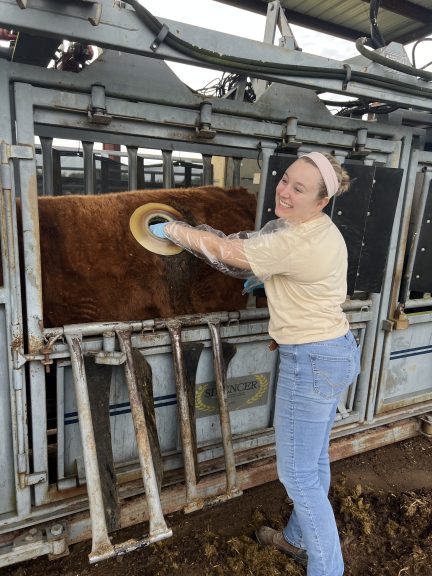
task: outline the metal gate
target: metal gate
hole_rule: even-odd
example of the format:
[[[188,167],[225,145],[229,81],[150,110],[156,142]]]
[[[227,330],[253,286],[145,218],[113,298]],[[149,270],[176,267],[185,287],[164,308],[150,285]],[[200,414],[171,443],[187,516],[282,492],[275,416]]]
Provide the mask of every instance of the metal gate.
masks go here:
[[[349,196],[336,200],[329,208],[331,216],[345,234],[350,254],[350,296],[343,307],[362,349],[362,372],[340,405],[333,437],[341,437],[427,413],[432,403],[427,377],[430,372],[430,318],[429,269],[422,259],[430,248],[423,236],[430,221],[430,154],[412,149],[412,128],[332,116],[312,91],[273,83],[253,107],[241,101],[204,98],[188,90],[161,61],[107,50],[98,64],[76,75],[0,61],[1,222],[3,285],[0,289],[0,437],[0,532],[10,533],[37,525],[31,540],[14,542],[0,550],[0,566],[46,552],[61,554],[68,543],[93,536],[92,562],[170,536],[163,514],[182,507],[190,512],[207,502],[237,496],[243,488],[270,479],[274,465],[258,468],[254,463],[274,455],[272,420],[277,354],[268,351],[268,310],[259,308],[170,319],[137,319],[133,322],[83,324],[51,328],[43,327],[42,292],[35,137],[42,139],[43,194],[55,193],[53,138],[81,141],[83,150],[85,194],[94,194],[94,143],[124,144],[128,151],[128,188],[135,189],[139,179],[138,148],[162,150],[165,186],[172,185],[172,151],[199,152],[203,158],[203,184],[211,181],[212,156],[230,157],[235,165],[233,184],[238,184],[242,159],[261,159],[261,177],[256,220],[257,227],[272,215],[271,193],[282,169],[299,153],[332,150],[352,174],[355,183]],[[112,547],[109,531],[149,519],[149,537]],[[20,197],[24,254],[20,263],[15,200]],[[142,391],[137,383],[148,368],[152,372],[151,385]],[[406,240],[409,252],[403,275]],[[96,400],[94,386],[103,391]],[[142,402],[144,391],[152,401]],[[400,427],[393,438],[404,436]]]

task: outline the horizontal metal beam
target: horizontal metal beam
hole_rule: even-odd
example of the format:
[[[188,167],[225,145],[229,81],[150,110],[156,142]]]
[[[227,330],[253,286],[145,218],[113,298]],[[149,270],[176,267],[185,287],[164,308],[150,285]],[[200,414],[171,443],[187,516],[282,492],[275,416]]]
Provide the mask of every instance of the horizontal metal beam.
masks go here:
[[[327,91],[428,110],[432,109],[431,91],[425,88],[424,83],[383,67],[382,87],[364,82],[350,82],[346,85],[344,78],[336,79],[313,77],[307,70],[300,74],[298,67],[308,67],[341,75],[346,73],[343,62],[270,45],[165,19],[163,21],[175,37],[197,47],[202,47],[215,54],[225,54],[227,61],[205,63],[197,57],[184,54],[162,42],[154,52],[152,48],[155,35],[140,19],[134,11],[103,0],[103,14],[98,26],[92,26],[86,18],[86,13],[78,3],[59,3],[52,0],[35,0],[23,11],[11,0],[0,0],[2,27],[50,36],[59,36],[87,44],[95,44],[100,47],[149,56],[199,66],[222,70],[240,72],[261,79],[323,91]],[[285,66],[287,74],[266,73],[250,67],[247,62],[252,56],[257,63],[270,63]],[[395,85],[390,89],[389,81],[402,82],[405,90],[417,89],[419,94],[405,93]],[[230,65],[229,58],[244,58],[241,70]],[[363,72],[363,68],[352,64],[351,72]],[[297,68],[296,74],[289,72]]]

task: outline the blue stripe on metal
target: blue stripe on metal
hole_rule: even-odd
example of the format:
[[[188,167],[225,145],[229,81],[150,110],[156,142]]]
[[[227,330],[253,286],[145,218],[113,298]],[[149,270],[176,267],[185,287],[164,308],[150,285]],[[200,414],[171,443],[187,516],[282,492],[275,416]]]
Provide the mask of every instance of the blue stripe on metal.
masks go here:
[[[390,354],[390,359],[402,358],[407,357],[426,354],[432,353],[432,346],[423,346],[425,347],[420,347],[409,349],[395,351]]]
[[[110,416],[114,416],[131,413],[130,403],[121,403],[114,405],[110,406]],[[174,394],[172,395],[161,396],[157,399],[169,398],[173,398],[173,400],[163,402],[159,401],[156,405],[156,397],[155,400],[155,408],[159,408],[177,404],[176,395]],[[72,412],[68,413],[65,413],[64,418],[65,418],[64,423],[66,425],[78,423],[77,412]],[[118,407],[125,407],[121,410],[116,409]]]

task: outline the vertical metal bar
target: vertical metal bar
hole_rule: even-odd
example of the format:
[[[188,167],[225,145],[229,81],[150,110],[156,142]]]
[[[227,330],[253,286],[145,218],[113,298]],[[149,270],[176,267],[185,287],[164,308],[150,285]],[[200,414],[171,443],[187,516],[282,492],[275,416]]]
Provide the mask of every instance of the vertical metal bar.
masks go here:
[[[242,158],[233,157],[233,163],[234,167],[233,174],[233,187],[239,187],[241,183],[241,166]]]
[[[273,153],[276,148],[276,144],[268,142],[261,142],[262,162],[261,175],[258,195],[257,202],[257,206],[255,224],[255,229],[258,230],[261,228],[262,217],[265,195],[267,176],[269,165],[269,161],[270,157]]]
[[[145,175],[144,158],[140,156],[137,156],[137,189],[141,189],[145,188]]]
[[[188,165],[185,164],[184,169],[184,187],[187,188],[192,186],[192,166]]]
[[[21,201],[25,275],[26,313],[28,350],[29,354],[37,354],[43,346],[44,341],[43,336],[42,289],[40,250],[39,223],[36,169],[35,159],[19,159],[19,173],[21,193]],[[31,361],[29,365],[31,400],[33,472],[47,472],[48,468],[47,447],[47,429],[45,373],[43,365],[37,361]],[[34,147],[34,135],[32,89],[30,85],[17,83],[14,88],[15,100],[17,142]],[[48,488],[48,474],[46,480],[35,485],[35,504],[39,505],[44,502]]]
[[[217,395],[219,404],[219,411],[225,462],[227,479],[226,491],[228,496],[236,496],[242,493],[237,486],[235,462],[229,412],[227,404],[226,379],[226,370],[224,365],[220,332],[220,322],[211,320],[208,324],[212,341],[214,368]]]
[[[203,185],[212,185],[213,183],[213,175],[212,156],[210,155],[206,155],[202,154],[203,168],[202,181]]]
[[[380,402],[379,398],[382,394],[386,383],[388,365],[390,361],[391,339],[382,328],[383,319],[393,318],[399,297],[402,272],[404,264],[413,198],[418,165],[424,153],[418,150],[411,151],[412,135],[403,138],[401,142],[395,142],[395,153],[388,157],[388,165],[405,169],[401,185],[401,190],[396,209],[388,256],[380,298],[374,315],[377,325],[374,342],[369,356],[365,356],[371,375],[369,385],[369,391],[365,413],[367,421],[372,421],[375,415],[375,411]],[[369,335],[368,328],[365,340],[365,346]],[[369,359],[373,359],[371,369]],[[372,295],[373,300],[376,295]]]
[[[424,179],[422,185],[417,210],[413,232],[413,240],[410,247],[410,252],[408,256],[408,261],[406,271],[402,280],[402,286],[400,300],[404,304],[409,296],[411,280],[418,246],[419,239],[426,202],[428,197],[429,189],[432,178],[432,172],[428,169],[424,175]]]
[[[54,149],[52,151],[53,176],[53,195],[62,195],[62,183],[61,160],[61,151]]]
[[[137,190],[137,156],[138,148],[135,146],[127,146],[128,160],[128,190]]]
[[[11,190],[4,188],[0,200],[1,222],[1,240],[4,256],[2,269],[5,288],[9,291],[9,298],[5,305],[6,321],[6,326],[9,326],[7,352],[10,389],[10,413],[4,414],[2,421],[4,428],[2,447],[9,453],[9,457],[4,459],[9,463],[10,468],[2,475],[5,488],[8,484],[7,475],[15,476],[17,511],[18,515],[29,514],[31,505],[30,496],[30,488],[25,486],[25,477],[29,470],[27,418],[26,414],[27,408],[24,372],[24,368],[13,367],[14,361],[13,354],[23,354],[23,331],[21,315],[21,302],[15,310],[16,293],[20,294],[20,288],[16,284],[17,280],[14,273],[16,247],[14,243],[15,222]],[[13,451],[8,449],[7,432],[11,431],[12,445],[16,460],[16,465],[12,468],[14,457]],[[10,501],[15,500],[11,495]],[[5,457],[5,451],[1,454]]]
[[[203,502],[198,500],[198,495],[196,481],[197,472],[195,466],[195,459],[193,451],[193,437],[188,407],[188,402],[186,390],[186,373],[181,345],[181,324],[177,321],[172,321],[167,324],[171,340],[175,377],[179,414],[179,419],[182,444],[185,475],[186,491],[186,505],[185,510],[189,512],[203,507]]]
[[[373,356],[375,344],[376,333],[378,325],[378,311],[380,303],[380,294],[371,294],[370,297],[372,302],[371,307],[371,319],[367,324],[362,348],[361,367],[361,371],[357,381],[354,405],[354,410],[359,413],[359,421],[364,422],[370,390],[373,386],[374,378],[376,383],[377,374],[374,375],[372,364],[370,360]]]
[[[172,160],[172,150],[162,150],[163,162],[163,188],[170,188],[174,187],[173,169]]]
[[[94,142],[82,141],[84,160],[84,193],[87,195],[93,195],[95,190],[94,167],[94,161],[93,152]]]
[[[25,472],[29,471],[28,452],[28,438],[26,392],[24,367],[17,363],[19,355],[24,353],[24,344],[19,256],[16,220],[15,191],[11,159],[2,157],[0,167],[0,181],[1,253],[4,286],[8,298],[5,304],[5,309],[8,345],[6,352],[8,360],[7,372],[9,377],[10,405],[6,411],[2,423],[3,427],[2,444],[4,450],[2,454],[9,463],[15,462],[15,465],[2,475],[4,488],[9,486],[10,502],[15,500],[17,516],[27,516],[31,509],[31,492],[29,486],[21,487],[19,483],[18,469],[20,464],[24,464]],[[0,60],[0,129],[0,141],[12,143],[12,122],[10,83],[8,72],[9,62]]]
[[[53,138],[49,137],[40,137],[41,146],[42,150],[43,176],[43,195],[54,195],[53,180],[53,163],[52,148]]]
[[[103,558],[113,556],[115,552],[109,538],[105,517],[101,483],[99,473],[95,439],[88,391],[81,345],[81,337],[77,334],[66,334],[66,338],[70,351],[73,377],[81,440],[86,476],[86,481],[92,529],[92,548],[89,557],[91,564]]]
[[[121,351],[126,354],[125,370],[125,374],[128,387],[131,411],[137,444],[139,457],[146,496],[149,519],[149,540],[152,541],[155,539],[159,540],[161,535],[165,537],[171,536],[172,532],[167,526],[163,514],[160,499],[157,480],[152,457],[144,410],[140,399],[133,361],[132,352],[131,333],[128,331],[116,331],[120,345]]]
[[[65,408],[64,371],[64,366],[57,362],[56,369],[56,399],[57,405],[56,409],[57,423],[57,469],[57,477],[59,480],[64,478],[65,468],[64,452],[65,448],[64,412]]]
[[[265,29],[263,43],[273,44],[275,36],[278,19],[279,12],[280,8],[279,0],[272,0],[267,5],[267,9]],[[267,85],[267,81],[259,79],[254,79],[252,83],[254,91],[256,95],[257,99],[265,92]]]

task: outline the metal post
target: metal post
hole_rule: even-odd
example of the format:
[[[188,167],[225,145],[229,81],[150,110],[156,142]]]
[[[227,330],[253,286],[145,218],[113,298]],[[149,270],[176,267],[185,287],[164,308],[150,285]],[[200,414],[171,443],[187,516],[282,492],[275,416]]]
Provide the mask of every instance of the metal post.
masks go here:
[[[140,463],[147,502],[149,519],[149,541],[152,542],[172,536],[172,530],[167,527],[162,510],[156,476],[147,429],[144,410],[140,399],[133,361],[132,352],[131,333],[128,331],[116,331],[120,346],[121,351],[126,354],[125,370],[125,374],[128,387],[131,411],[137,444]]]
[[[137,156],[138,148],[135,146],[127,146],[128,160],[128,190],[137,190]]]
[[[181,323],[177,321],[168,322],[167,325],[171,339],[177,396],[179,412],[179,419],[183,453],[186,488],[186,503],[185,511],[189,512],[203,508],[203,501],[198,499],[198,495],[196,481],[197,473],[194,453],[193,450],[193,435],[191,427],[186,389],[186,374],[181,345]]]
[[[101,484],[98,465],[95,439],[88,391],[81,345],[81,336],[77,334],[66,334],[66,339],[70,350],[74,385],[82,447],[86,474],[86,481],[92,528],[92,548],[89,557],[90,564],[105,559],[115,555],[115,551],[109,539],[105,516]]]
[[[7,496],[6,489],[9,493],[10,502],[15,502],[17,515],[26,517],[31,511],[31,494],[29,486],[21,487],[19,483],[18,470],[20,465],[24,468],[24,472],[28,472],[28,437],[26,392],[24,368],[17,363],[19,355],[24,353],[24,345],[19,257],[16,220],[15,191],[11,159],[2,157],[0,161],[0,214],[1,252],[4,287],[7,297],[5,308],[7,346],[5,352],[9,361],[4,371],[8,375],[10,404],[6,397],[3,406],[4,411],[0,426],[3,432],[2,439],[1,461],[15,464],[14,469],[1,474],[4,488],[3,494]],[[12,143],[12,127],[10,85],[7,70],[8,63],[0,61],[0,100],[3,104],[0,108],[0,141]]]
[[[172,188],[175,184],[173,175],[172,154],[172,150],[162,150],[163,162],[163,188]]]
[[[141,189],[145,188],[145,173],[144,158],[140,156],[137,156],[137,189]]]
[[[203,185],[212,185],[213,183],[213,175],[212,156],[210,155],[206,155],[202,154],[203,168],[202,179]]]
[[[233,157],[233,180],[233,187],[239,187],[241,183],[241,166],[242,158]]]
[[[43,332],[42,291],[37,183],[35,160],[31,159],[19,159],[19,172],[21,195],[22,223],[24,252],[27,336],[29,354],[37,354],[44,345]],[[33,458],[33,472],[45,473],[46,478],[35,485],[35,504],[39,505],[44,502],[48,488],[47,473],[48,469],[47,448],[47,429],[45,373],[43,365],[39,362],[29,362],[29,370],[31,397],[32,444]],[[15,100],[17,141],[34,149],[34,132],[32,88],[29,84],[16,83],[14,87]]]
[[[57,417],[57,476],[58,480],[62,480],[64,478],[65,466],[64,456],[65,442],[65,434],[64,423],[65,415],[64,411],[65,407],[64,370],[64,366],[57,362],[56,365],[56,395]]]
[[[227,404],[226,379],[226,369],[223,358],[220,331],[220,323],[217,321],[212,321],[208,323],[212,342],[215,380],[219,406],[219,411],[225,462],[227,478],[226,492],[228,497],[240,496],[242,492],[237,486],[235,462],[229,412]]]
[[[255,229],[258,230],[261,228],[262,217],[262,213],[264,204],[266,185],[269,162],[270,157],[273,153],[276,148],[276,144],[271,142],[262,142],[261,145],[262,157],[262,161],[261,176],[258,195],[257,202],[257,207],[255,223]]]
[[[84,154],[84,193],[87,195],[93,195],[95,190],[94,171],[94,161],[93,152],[94,142],[82,141],[83,150]]]
[[[43,196],[50,195],[50,196],[54,194],[53,179],[53,161],[52,150],[53,138],[47,137],[40,137],[41,147],[42,151],[43,185]]]

